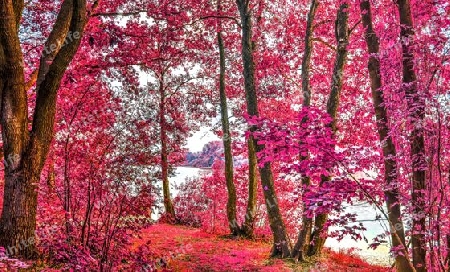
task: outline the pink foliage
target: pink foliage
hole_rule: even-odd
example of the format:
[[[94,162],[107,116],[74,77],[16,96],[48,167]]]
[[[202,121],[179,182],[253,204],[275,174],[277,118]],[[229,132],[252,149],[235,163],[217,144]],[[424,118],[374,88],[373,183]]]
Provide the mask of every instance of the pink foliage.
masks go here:
[[[135,256],[129,250],[140,231],[151,223],[150,216],[160,200],[161,164],[161,129],[167,132],[167,155],[171,170],[185,162],[187,138],[214,117],[218,100],[218,53],[216,41],[217,30],[223,33],[226,55],[226,88],[231,116],[231,136],[216,130],[217,136],[232,137],[239,224],[245,218],[248,181],[247,151],[245,141],[249,125],[260,128],[252,134],[265,148],[258,156],[260,165],[272,162],[276,190],[282,214],[291,237],[295,240],[305,209],[310,217],[325,211],[332,214],[327,226],[342,226],[341,230],[328,233],[340,239],[347,235],[357,240],[362,239],[363,224],[355,224],[355,214],[346,213],[345,207],[364,200],[382,211],[385,204],[384,160],[377,133],[367,68],[368,57],[357,1],[349,1],[349,25],[351,30],[335,136],[329,126],[330,118],[325,112],[335,53],[334,20],[339,1],[322,0],[316,14],[310,77],[313,107],[302,108],[301,79],[306,14],[309,8],[309,1],[248,1],[252,12],[255,79],[260,117],[246,116],[242,69],[240,24],[234,1],[222,0],[220,11],[212,1],[96,1],[88,0],[89,23],[77,54],[63,77],[58,93],[54,138],[38,188],[37,246],[49,264],[77,271],[85,270],[138,269],[144,265],[155,266],[153,244],[140,245]],[[372,1],[375,31],[379,37],[382,92],[388,115],[389,134],[395,146],[398,178],[392,185],[399,189],[408,243],[414,231],[425,234],[428,269],[448,270],[450,237],[450,107],[448,91],[450,87],[449,43],[450,5],[445,1],[410,1],[414,24],[414,37],[408,45],[413,52],[418,95],[413,99],[405,94],[408,84],[402,84],[402,45],[396,1]],[[211,174],[188,180],[178,188],[180,192],[174,200],[178,222],[214,233],[227,233],[226,202],[227,195],[222,157],[222,142],[208,143],[200,154],[193,154],[187,162],[196,167],[212,166]],[[55,20],[55,12],[63,1],[27,1],[20,30],[26,81],[31,80],[45,43]],[[426,173],[423,210],[418,213],[411,196],[412,171],[423,168]],[[261,186],[259,186],[256,234],[267,239],[271,237]],[[411,133],[418,127],[424,138],[424,153],[411,156]],[[14,269],[28,264],[7,257],[4,249],[0,248],[0,269]],[[234,258],[216,256],[214,260],[231,265],[242,262],[250,253],[233,250]],[[30,119],[34,109],[36,94],[34,85],[27,90]],[[413,218],[425,218],[426,229],[412,230]],[[387,242],[388,233],[381,233],[372,241],[372,247]],[[414,118],[411,112],[424,104],[423,118]],[[301,177],[309,176],[313,185],[302,189]],[[322,177],[330,177],[331,181],[319,186]],[[0,196],[5,183],[0,180]],[[6,165],[11,158],[3,158]],[[396,255],[399,248],[391,248]],[[160,120],[166,121],[162,129]]]

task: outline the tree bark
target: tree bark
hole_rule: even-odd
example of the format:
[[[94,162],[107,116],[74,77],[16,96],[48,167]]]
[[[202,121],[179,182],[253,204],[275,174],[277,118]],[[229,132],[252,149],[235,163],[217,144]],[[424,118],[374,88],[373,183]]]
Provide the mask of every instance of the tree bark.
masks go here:
[[[425,114],[425,102],[418,92],[417,87],[417,79],[414,67],[413,43],[414,29],[410,4],[410,0],[398,0],[397,5],[400,17],[400,39],[402,46],[403,85],[402,87],[405,91],[407,105],[409,109],[408,116],[412,123],[413,128],[410,137],[412,168],[412,194],[413,218],[413,222],[412,226],[413,232],[411,239],[413,259],[413,264],[417,272],[426,271],[426,245],[424,232],[426,228],[425,223],[425,198],[426,182],[425,184],[426,172],[425,149],[424,140],[423,121]]]
[[[65,214],[65,223],[67,236],[70,240],[71,238],[71,225],[70,221],[71,215],[71,202],[72,198],[71,193],[71,185],[69,172],[70,164],[70,158],[69,137],[70,133],[69,135],[67,135],[64,147],[64,180],[63,184],[64,192],[64,197],[63,206]]]
[[[283,258],[290,257],[291,245],[282,217],[279,207],[274,186],[273,174],[271,168],[271,164],[267,162],[262,167],[258,166],[259,170],[270,224],[270,227],[274,237],[274,244],[271,253],[271,257],[279,257]],[[236,1],[240,15],[242,26],[242,56],[244,71],[243,70],[244,77],[247,111],[250,116],[259,116],[256,90],[254,80],[254,71],[255,71],[253,55],[252,30],[252,23],[251,12],[248,5],[248,1],[244,0],[238,0]],[[261,152],[265,148],[263,144],[258,144],[257,140],[252,135],[248,139],[253,142],[256,152]],[[258,128],[254,125],[250,127],[250,132],[255,132]]]
[[[348,34],[348,11],[349,7],[347,3],[343,3],[339,7],[335,24],[335,32],[337,43],[337,53],[333,69],[331,91],[327,104],[327,112],[330,116],[332,120],[329,125],[334,135],[337,133],[337,114],[339,103],[341,90],[342,90],[344,68],[347,56]],[[314,230],[311,238],[312,244],[309,250],[309,256],[320,255],[326,240],[325,226],[328,220],[328,213],[325,212],[317,214],[314,223]],[[331,176],[322,176],[320,185],[331,181]],[[332,146],[333,150],[336,147]]]
[[[244,223],[242,227],[242,232],[245,237],[250,238],[254,238],[254,231],[255,217],[257,209],[257,189],[258,185],[257,174],[258,168],[255,145],[253,141],[249,139],[247,142],[248,150],[249,171],[248,174],[249,185],[248,190],[248,197],[247,206]]]
[[[302,106],[306,108],[311,106],[310,70],[310,66],[313,42],[312,40],[313,36],[313,24],[317,8],[319,4],[317,0],[311,0],[310,9],[308,14],[305,38],[305,48],[302,63],[302,82],[303,102]],[[307,215],[307,202],[303,199],[303,206],[302,225],[295,245],[291,255],[296,260],[305,261],[309,246],[312,230],[313,219]],[[304,197],[310,184],[310,178],[304,174],[302,174],[303,197]],[[300,156],[301,161],[308,159],[308,156]],[[306,122],[307,118],[303,118],[302,124]]]
[[[237,202],[236,190],[234,182],[233,167],[233,160],[231,142],[232,144],[229,126],[228,110],[225,83],[225,74],[226,70],[225,63],[225,51],[221,32],[219,31],[217,34],[220,58],[220,67],[219,84],[220,100],[221,120],[223,135],[223,140],[225,160],[225,176],[228,195],[227,206],[227,216],[231,234],[237,236],[240,232],[240,228],[236,216],[236,200]]]
[[[398,177],[397,171],[396,150],[392,139],[389,135],[390,129],[388,123],[388,114],[384,103],[380,63],[378,58],[379,52],[379,40],[373,28],[372,21],[372,17],[370,1],[366,0],[360,2],[360,7],[363,26],[365,29],[365,38],[370,56],[369,57],[368,67],[373,101],[377,123],[377,127],[384,158],[384,171],[385,181],[388,187],[384,192],[385,195],[391,233],[392,247],[396,248],[403,246],[402,254],[397,254],[395,258],[395,263],[397,271],[413,271],[411,262],[409,261],[408,252],[405,241],[405,233],[402,218],[400,200],[399,198],[400,194],[397,183]]]
[[[164,91],[163,79],[161,79],[159,83],[160,101],[159,109],[160,111],[160,116],[159,120],[160,122],[160,130],[161,152],[161,165],[163,188],[163,198],[165,210],[166,215],[169,216],[169,220],[175,220],[175,212],[170,193],[169,172],[168,152],[167,141],[167,126],[165,118],[166,110],[165,92]]]
[[[56,20],[57,24],[55,24],[49,36],[44,45],[44,49],[42,53],[40,58],[39,67],[36,77],[36,87],[37,89],[44,79],[46,74],[53,59],[64,44],[64,40],[68,31],[70,24],[72,16],[72,12],[73,0],[64,0],[61,6],[61,9],[58,15]],[[27,87],[31,87],[32,82],[27,82]],[[34,77],[30,80],[33,81]]]
[[[447,251],[447,254],[445,258],[445,264],[446,264],[448,268],[447,269],[448,272],[450,272],[450,265],[449,267],[450,261],[450,251]],[[446,235],[446,242],[447,248],[450,248],[450,235]]]
[[[37,188],[53,135],[53,129],[56,107],[56,98],[60,83],[66,69],[73,58],[79,46],[86,21],[86,0],[73,0],[73,14],[66,38],[71,41],[57,53],[37,91],[36,103],[31,132],[28,131],[28,108],[25,87],[23,60],[18,33],[18,26],[22,12],[23,1],[15,1],[13,5],[10,1],[0,1],[0,59],[3,59],[3,67],[0,67],[0,86],[2,86],[1,116],[2,136],[5,154],[5,184],[3,208],[0,223],[0,245],[6,248],[10,255],[31,258],[36,257],[35,236],[37,200]]]

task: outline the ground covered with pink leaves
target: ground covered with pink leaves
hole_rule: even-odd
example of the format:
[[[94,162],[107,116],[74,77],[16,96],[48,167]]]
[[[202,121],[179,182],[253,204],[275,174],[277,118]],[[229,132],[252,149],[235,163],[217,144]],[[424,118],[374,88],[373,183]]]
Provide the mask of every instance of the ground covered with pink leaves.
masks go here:
[[[147,260],[155,260],[155,264],[147,270],[156,268],[161,271],[359,271],[389,271],[389,268],[374,266],[368,264],[356,256],[343,253],[327,251],[317,263],[301,264],[295,263],[291,260],[268,259],[271,244],[261,241],[250,241],[242,239],[234,239],[205,232],[199,229],[165,224],[156,224],[144,230],[140,236],[134,243],[133,250],[142,251],[143,245],[150,250],[145,252]]]

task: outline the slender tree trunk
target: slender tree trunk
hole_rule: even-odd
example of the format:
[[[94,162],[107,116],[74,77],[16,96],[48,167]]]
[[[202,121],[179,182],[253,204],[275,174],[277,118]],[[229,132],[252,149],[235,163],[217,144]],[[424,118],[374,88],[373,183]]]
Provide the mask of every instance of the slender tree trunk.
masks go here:
[[[391,137],[389,136],[388,115],[384,102],[382,87],[382,82],[380,64],[378,57],[379,53],[379,40],[373,28],[372,21],[372,17],[370,1],[364,0],[360,4],[363,27],[365,28],[365,38],[368,48],[369,58],[368,67],[372,93],[372,98],[375,110],[375,114],[377,122],[377,127],[384,158],[384,171],[385,181],[388,187],[384,192],[385,195],[390,227],[392,243],[392,248],[399,248],[399,246],[403,246],[402,254],[397,254],[395,258],[395,264],[398,271],[413,271],[412,265],[408,257],[408,252],[405,241],[405,233],[401,214],[400,195],[397,182],[398,178],[396,156],[396,150]]]
[[[163,81],[164,80],[160,80],[159,84],[160,100],[159,111],[160,109],[160,130],[161,152],[161,165],[163,188],[163,197],[164,201],[165,213],[170,217],[170,221],[175,219],[175,212],[170,193],[169,172],[168,152],[167,141],[167,127],[165,117],[166,111],[165,107],[166,107],[165,95]]]
[[[87,229],[88,223],[90,220],[90,216],[92,209],[93,204],[91,202],[91,177],[89,177],[88,180],[88,186],[87,195],[86,208],[84,218],[82,222],[81,233],[80,237],[81,245],[82,243],[83,247],[86,247],[88,241],[87,241],[86,237],[87,235],[85,234],[91,230]]]
[[[274,181],[270,163],[266,163],[259,167],[260,176],[270,223],[270,227],[274,237],[274,244],[271,253],[272,257],[279,257],[283,258],[290,257],[291,245],[283,220],[279,207],[274,186]],[[256,90],[254,80],[254,64],[253,55],[252,32],[252,25],[251,12],[248,5],[248,1],[244,0],[236,0],[240,15],[242,27],[242,55],[244,71],[245,91],[246,95],[247,111],[250,116],[259,116]],[[254,144],[256,152],[260,152],[265,148],[264,145],[258,144],[254,137],[250,136],[249,138]],[[257,126],[251,126],[249,131],[253,132],[257,130]]]
[[[305,39],[305,48],[302,63],[302,78],[303,106],[305,108],[310,107],[311,103],[310,73],[310,63],[312,51],[313,24],[317,8],[319,4],[317,0],[312,0],[310,6],[310,10],[308,15]],[[303,207],[302,224],[297,241],[292,252],[292,257],[297,260],[304,261],[308,251],[312,230],[313,219],[307,215],[307,203],[303,198]],[[310,185],[310,178],[303,173],[302,181],[303,193],[304,198],[307,192]],[[300,160],[305,160],[309,158],[306,156],[300,156]],[[301,123],[305,123],[308,119],[304,118]]]
[[[85,214],[85,218],[83,221],[82,231],[81,242],[84,247],[85,248],[89,246],[90,239],[91,235],[91,224],[92,212],[94,208],[94,204],[96,200],[95,198],[95,194],[91,194],[94,188],[93,189],[92,183],[93,177],[91,173],[93,172],[94,167],[92,163],[90,163],[90,171],[88,188],[87,197],[87,201]]]
[[[447,251],[444,264],[447,266],[447,272],[450,272],[450,234],[448,234],[447,233],[445,241],[446,240]],[[448,183],[446,184],[450,185],[450,171],[448,174]]]
[[[220,56],[220,68],[219,83],[220,101],[221,119],[223,135],[223,141],[225,157],[225,176],[228,195],[227,208],[227,216],[231,233],[234,235],[239,235],[240,229],[236,217],[236,200],[237,202],[236,190],[234,182],[233,167],[233,160],[231,143],[231,135],[229,126],[228,110],[225,83],[225,50],[221,32],[217,32],[217,36]]]
[[[398,0],[397,3],[399,13],[401,30],[400,33],[400,40],[402,43],[403,86],[402,87],[405,91],[407,104],[409,109],[408,116],[412,123],[413,130],[410,137],[412,168],[412,194],[413,218],[413,232],[411,240],[414,266],[417,272],[426,271],[426,245],[424,232],[425,232],[425,193],[426,188],[425,177],[425,169],[426,165],[425,158],[425,150],[423,128],[423,121],[425,114],[425,104],[424,99],[419,94],[417,88],[417,79],[414,67],[413,45],[414,27],[410,4],[410,0]]]
[[[28,108],[23,69],[23,59],[18,32],[18,28],[24,5],[24,1],[0,1],[0,60],[1,82],[2,89],[1,114],[2,138],[4,145],[4,154],[8,161],[5,165],[5,184],[3,208],[0,223],[0,244],[7,249],[9,254],[30,258],[36,256],[35,237],[37,198],[37,188],[53,135],[53,128],[56,109],[56,99],[61,80],[70,62],[73,58],[80,44],[86,21],[86,0],[73,0],[73,14],[66,37],[70,42],[59,50],[37,90],[36,103],[31,131],[28,130]],[[62,23],[57,20],[55,25]]]
[[[248,174],[249,185],[248,190],[248,198],[244,224],[243,223],[242,229],[243,235],[249,238],[254,238],[254,231],[255,217],[257,209],[257,190],[258,184],[257,175],[258,167],[257,162],[256,151],[254,143],[250,138],[247,142],[248,150],[249,171]]]
[[[446,264],[448,268],[447,269],[448,272],[450,272],[450,250],[447,249],[447,254],[445,260],[445,264]],[[447,248],[450,248],[450,235],[446,235],[446,242]]]
[[[64,158],[65,156],[64,165],[64,181],[63,185],[64,191],[64,201],[63,206],[65,213],[65,224],[67,237],[70,239],[71,235],[71,225],[70,221],[71,215],[70,217],[71,212],[70,207],[71,209],[71,186],[69,174],[70,161],[69,140],[69,136],[67,136],[64,148]]]
[[[335,61],[333,70],[331,92],[327,104],[327,112],[332,119],[330,126],[334,135],[336,134],[337,114],[342,86],[344,69],[347,56],[348,34],[348,10],[349,6],[346,2],[340,5],[337,15],[335,33],[336,33],[337,49],[337,55]],[[311,238],[312,244],[309,250],[309,255],[320,255],[326,239],[325,226],[328,219],[328,213],[325,212],[317,214],[314,223],[315,227]],[[331,176],[322,176],[320,186],[331,181]],[[333,145],[331,148],[335,148]]]

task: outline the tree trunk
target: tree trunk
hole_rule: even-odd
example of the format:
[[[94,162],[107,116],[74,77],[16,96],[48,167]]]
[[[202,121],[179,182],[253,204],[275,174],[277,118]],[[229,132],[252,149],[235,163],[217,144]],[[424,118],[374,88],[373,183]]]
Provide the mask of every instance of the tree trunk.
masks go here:
[[[59,12],[57,17],[56,22],[44,45],[44,50],[42,51],[38,69],[32,72],[28,81],[25,86],[25,90],[29,90],[36,82],[36,88],[37,90],[45,78],[45,76],[49,69],[50,65],[56,55],[64,44],[64,40],[70,26],[72,16],[72,12],[73,0],[64,0],[61,6],[60,12]]]
[[[445,265],[447,265],[447,271],[450,272],[450,250],[447,250],[447,254],[445,260]],[[450,235],[446,235],[446,242],[447,248],[450,248]]]
[[[168,154],[167,139],[167,128],[165,118],[166,111],[165,109],[166,105],[164,88],[163,83],[163,79],[161,79],[159,83],[160,101],[160,106],[159,104],[160,112],[160,130],[161,152],[161,165],[163,188],[163,198],[165,210],[166,215],[170,218],[167,218],[171,221],[175,219],[175,212],[170,193],[169,172]]]
[[[73,0],[73,14],[66,37],[70,42],[57,53],[37,91],[36,104],[31,131],[28,130],[28,112],[27,95],[25,90],[23,59],[18,33],[18,29],[23,7],[23,1],[4,1],[0,2],[0,57],[1,73],[0,86],[2,86],[1,116],[2,138],[4,145],[5,163],[5,181],[4,200],[2,214],[0,221],[0,244],[8,250],[10,255],[19,256],[30,258],[35,257],[35,238],[37,195],[37,188],[53,135],[53,129],[56,107],[57,91],[64,73],[79,47],[86,21],[86,0]],[[55,25],[62,22],[56,21]]]
[[[280,211],[274,186],[274,181],[270,163],[265,163],[263,167],[259,166],[259,171],[270,223],[270,227],[274,237],[274,244],[271,253],[271,257],[279,257],[283,258],[290,257],[291,245]],[[248,5],[248,1],[242,0],[236,0],[240,15],[242,26],[242,55],[244,71],[243,70],[246,96],[247,111],[250,116],[259,116],[256,89],[255,91],[254,74],[255,69],[254,66],[252,36],[252,27],[251,12]],[[260,152],[264,149],[264,145],[259,144],[251,135],[248,139],[253,142],[256,152]],[[257,126],[250,126],[250,133],[257,130]]]
[[[388,189],[384,191],[388,213],[392,243],[392,248],[397,248],[403,246],[402,254],[397,254],[395,258],[395,263],[397,271],[413,271],[412,265],[408,257],[408,252],[405,241],[405,233],[402,219],[399,195],[400,195],[397,182],[398,178],[396,156],[396,150],[392,139],[389,135],[388,115],[383,96],[380,63],[378,58],[379,52],[379,40],[373,28],[372,21],[372,17],[370,1],[366,0],[360,3],[362,22],[365,29],[365,38],[368,48],[369,58],[368,67],[373,101],[377,123],[377,127],[384,158],[384,173],[385,179]]]
[[[258,183],[257,176],[258,167],[255,147],[253,141],[249,139],[247,142],[248,150],[249,171],[248,174],[249,185],[248,190],[248,198],[244,224],[243,223],[242,229],[243,235],[248,238],[254,238],[254,231],[255,217],[257,209],[257,187]]]
[[[71,186],[69,173],[70,161],[69,139],[68,135],[65,142],[64,151],[64,181],[63,185],[64,191],[64,199],[63,206],[65,214],[65,219],[66,233],[68,238],[71,239],[71,225],[70,221],[71,215],[71,199],[72,201],[71,194]]]
[[[312,232],[310,240],[311,240],[311,244],[309,248],[308,255],[309,256],[320,256],[322,252],[323,247],[326,241],[326,235],[327,235],[325,227],[326,224],[328,219],[328,213],[321,213],[317,215],[316,216],[314,222],[314,231]],[[328,179],[324,182],[328,182],[332,179]]]
[[[404,83],[402,87],[405,91],[407,105],[409,109],[408,116],[412,123],[413,128],[410,137],[412,168],[412,194],[413,218],[413,222],[412,226],[413,232],[411,240],[413,257],[413,264],[417,272],[426,271],[426,245],[424,232],[426,228],[425,223],[425,193],[426,188],[425,179],[425,169],[426,165],[425,158],[425,150],[423,130],[423,121],[425,114],[425,104],[424,99],[418,94],[417,85],[417,79],[414,67],[413,42],[414,30],[409,0],[398,0],[397,3],[400,19],[400,40],[402,43],[402,61],[403,71],[402,75]]]
[[[234,182],[233,167],[233,160],[231,143],[231,135],[229,126],[228,110],[225,83],[225,51],[221,33],[219,31],[217,34],[220,58],[219,93],[220,91],[220,101],[221,119],[223,135],[223,140],[225,159],[225,176],[228,195],[227,208],[227,216],[231,233],[236,236],[239,235],[240,231],[236,216],[236,200],[237,202],[236,190]]]
[[[302,82],[303,102],[302,106],[305,108],[310,107],[311,103],[310,73],[310,63],[312,51],[313,24],[317,8],[319,4],[316,0],[311,0],[310,10],[308,15],[305,39],[305,49],[302,62]],[[303,199],[303,207],[302,224],[297,241],[294,247],[291,255],[296,260],[304,261],[308,251],[312,230],[312,218],[307,215],[307,202]],[[306,195],[307,190],[310,185],[310,178],[303,173],[302,176],[303,197]],[[308,159],[308,156],[300,156],[301,161]],[[303,119],[301,123],[305,123],[308,119]]]
[[[0,6],[0,42],[3,54],[3,66],[0,70],[2,71],[2,99],[1,112],[2,137],[4,144],[5,183],[4,188],[2,216],[0,220],[0,244],[5,247],[8,255],[13,256],[20,255],[31,258],[35,256],[34,236],[35,237],[37,197],[35,191],[37,185],[31,185],[39,181],[39,177],[33,177],[30,165],[23,165],[23,158],[28,140],[27,119],[28,111],[26,103],[26,94],[24,90],[23,59],[17,29],[16,12],[22,13],[22,9],[18,10],[8,1],[1,1]],[[28,245],[29,238],[33,239],[33,243]]]
[[[88,186],[86,204],[86,208],[84,217],[82,223],[80,239],[81,243],[85,249],[88,243],[88,237],[87,233],[91,232],[90,231],[89,225],[93,204],[91,200],[91,189],[92,185],[90,184],[92,183],[91,174],[88,179]]]
[[[347,56],[348,34],[348,10],[349,6],[346,2],[340,5],[337,15],[335,32],[337,44],[337,55],[335,61],[333,70],[331,92],[327,104],[327,112],[332,119],[330,126],[334,135],[336,134],[337,114],[342,86],[344,69]],[[312,245],[309,250],[309,255],[320,255],[324,244],[326,240],[325,226],[328,219],[328,213],[321,213],[316,216],[314,224],[315,226],[311,239]],[[331,181],[331,177],[322,176],[321,181],[321,185]],[[335,148],[333,145],[331,148]]]
[[[35,234],[36,222],[37,198],[37,185],[39,182],[39,176],[36,176],[31,169],[23,169],[16,169],[14,173],[7,173],[5,176],[4,201],[1,222],[0,244],[5,245],[8,256],[22,256],[28,258],[33,258],[37,257]]]
[[[447,266],[447,272],[450,272],[450,250],[447,249],[450,249],[450,234],[448,234],[447,233],[445,241],[446,240],[447,251],[445,259],[444,265]],[[448,178],[448,183],[446,184],[450,185],[450,172]]]

